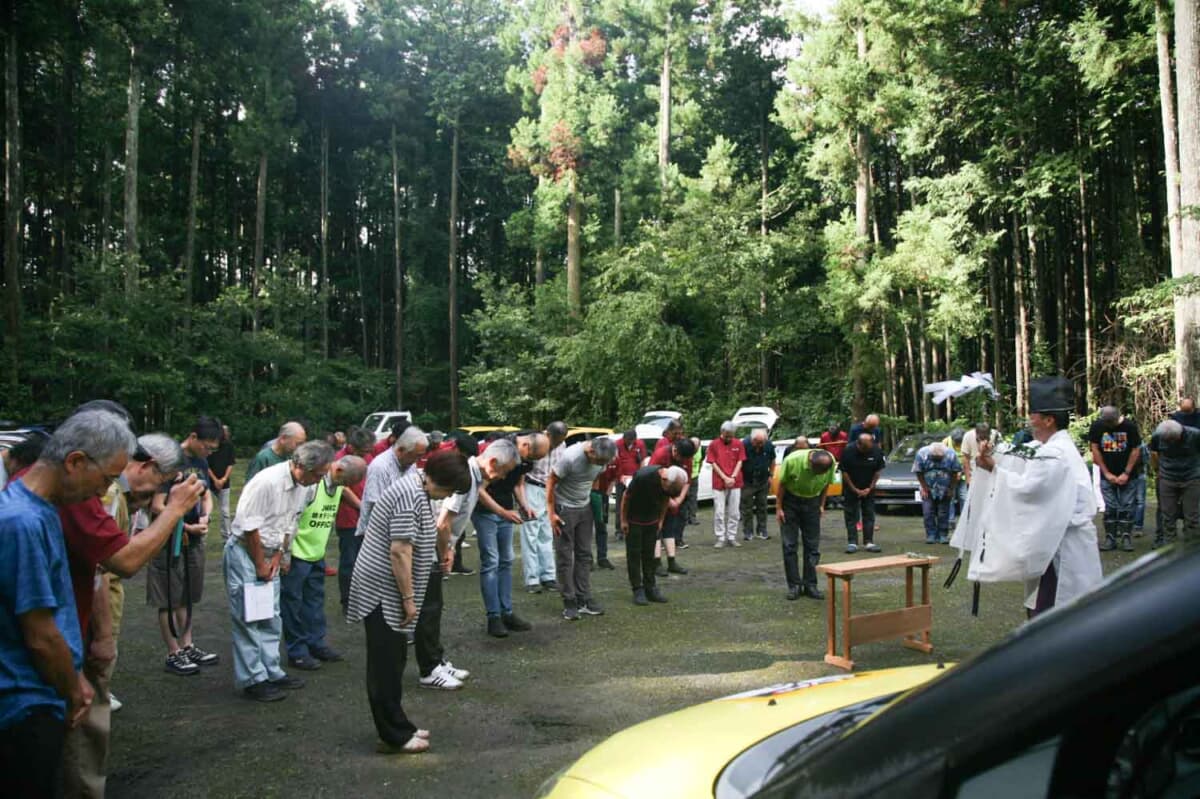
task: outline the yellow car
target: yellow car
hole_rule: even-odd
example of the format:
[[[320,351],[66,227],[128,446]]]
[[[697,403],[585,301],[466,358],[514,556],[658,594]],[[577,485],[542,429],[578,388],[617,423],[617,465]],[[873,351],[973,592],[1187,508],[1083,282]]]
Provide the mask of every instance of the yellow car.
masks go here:
[[[743,796],[760,786],[764,776],[759,755],[776,756],[836,717],[840,724],[854,712],[866,717],[905,692],[945,672],[944,666],[928,665],[840,675],[767,687],[711,701],[644,722],[614,735],[546,782],[537,795],[538,799],[657,799],[713,797],[719,781],[735,781]],[[739,759],[754,752],[754,761],[739,769]]]
[[[579,442],[603,436],[608,437],[614,436],[615,432],[612,428],[580,426],[569,428],[565,440],[566,444],[569,446]]]

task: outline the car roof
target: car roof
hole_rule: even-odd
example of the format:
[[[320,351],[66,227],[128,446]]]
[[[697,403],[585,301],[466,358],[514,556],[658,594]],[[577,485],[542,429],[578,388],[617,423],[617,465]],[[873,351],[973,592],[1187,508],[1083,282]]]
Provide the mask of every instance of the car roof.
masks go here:
[[[602,427],[573,427],[568,429],[567,433],[568,437],[573,435],[582,434],[611,435],[615,433],[614,429]]]
[[[485,425],[462,426],[459,429],[472,435],[476,435],[480,433],[501,432],[516,432],[522,428],[511,426]]]
[[[844,737],[815,750],[755,796],[760,799],[798,795],[866,796],[887,794],[888,783],[900,775],[940,767],[940,763],[971,757],[1013,730],[1052,724],[1062,713],[1090,695],[1119,694],[1135,676],[1186,657],[1200,645],[1200,582],[1194,578],[1200,563],[1200,542],[1193,541],[1154,551],[1108,578],[1100,588],[1023,626],[1006,639],[938,679],[912,691]],[[921,728],[936,734],[914,735]]]

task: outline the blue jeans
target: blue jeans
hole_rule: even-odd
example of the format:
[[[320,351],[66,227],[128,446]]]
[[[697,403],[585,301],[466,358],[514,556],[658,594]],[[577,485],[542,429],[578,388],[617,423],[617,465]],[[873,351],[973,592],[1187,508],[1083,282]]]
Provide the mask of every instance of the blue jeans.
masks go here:
[[[480,589],[487,616],[508,615],[512,613],[512,573],[513,551],[512,542],[513,526],[511,522],[489,512],[475,511],[470,519],[476,530],[480,556]]]
[[[356,528],[337,528],[339,547],[338,578],[340,599],[343,610],[347,607],[353,570],[361,543],[362,539],[356,536]]]
[[[1105,504],[1104,519],[1105,533],[1114,537],[1131,532],[1135,518],[1137,487],[1132,477],[1125,485],[1117,485],[1109,482],[1102,475],[1100,481],[1101,494]]]
[[[968,486],[965,480],[959,479],[954,490],[953,497],[949,511],[948,526],[953,527],[957,518],[965,507],[967,496]]]
[[[926,539],[926,543],[940,542],[949,540],[949,518],[950,508],[954,498],[952,493],[940,498],[922,499],[922,506]]]
[[[534,519],[521,524],[522,554],[525,585],[534,586],[555,580],[556,572],[553,538],[550,528],[546,506],[546,489],[527,482],[525,487],[526,501],[535,515]]]
[[[1133,525],[1135,529],[1141,531],[1144,527],[1146,509],[1147,489],[1147,476],[1144,470],[1141,474],[1135,478],[1130,479],[1135,486],[1135,508]]]
[[[234,679],[236,687],[241,689],[269,680],[278,680],[287,676],[280,666],[280,642],[282,627],[280,615],[280,584],[277,576],[272,582],[274,590],[274,616],[270,619],[253,622],[245,622],[243,591],[245,585],[258,581],[253,561],[237,538],[231,537],[224,546],[223,571],[230,604],[233,652]]]
[[[327,649],[325,642],[326,631],[324,582],[325,578],[325,559],[314,562],[293,558],[288,574],[280,576],[282,623],[289,659],[299,659]]]

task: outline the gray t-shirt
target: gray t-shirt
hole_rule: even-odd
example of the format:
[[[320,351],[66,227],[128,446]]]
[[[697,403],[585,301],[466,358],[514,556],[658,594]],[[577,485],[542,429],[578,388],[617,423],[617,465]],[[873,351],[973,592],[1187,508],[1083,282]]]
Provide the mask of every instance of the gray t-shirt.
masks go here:
[[[595,479],[603,470],[605,466],[592,464],[588,459],[584,441],[566,448],[553,464],[553,472],[557,477],[555,496],[557,503],[568,508],[583,508],[589,506],[591,486]]]
[[[1170,445],[1164,445],[1156,432],[1151,438],[1149,449],[1159,455],[1158,466],[1160,479],[1172,482],[1187,482],[1200,479],[1200,430],[1185,426],[1180,440]]]

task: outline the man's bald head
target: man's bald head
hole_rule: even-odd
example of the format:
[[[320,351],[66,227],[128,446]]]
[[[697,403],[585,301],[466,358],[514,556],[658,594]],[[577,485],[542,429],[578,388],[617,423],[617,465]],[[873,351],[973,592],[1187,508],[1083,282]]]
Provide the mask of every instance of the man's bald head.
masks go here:
[[[824,474],[833,466],[834,460],[832,455],[827,450],[814,450],[810,456],[810,465],[814,474]]]
[[[872,431],[880,427],[880,419],[878,415],[874,414],[869,414],[864,421],[864,427]]]
[[[1182,397],[1179,402],[1179,411],[1186,414],[1194,413],[1196,407],[1194,398],[1190,397]]]

